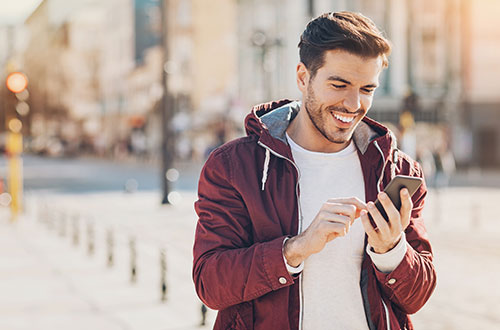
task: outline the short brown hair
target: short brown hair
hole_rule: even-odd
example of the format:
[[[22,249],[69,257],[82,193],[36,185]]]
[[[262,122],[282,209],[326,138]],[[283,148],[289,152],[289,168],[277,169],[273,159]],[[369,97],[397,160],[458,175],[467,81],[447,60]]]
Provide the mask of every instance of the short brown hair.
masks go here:
[[[324,63],[324,53],[329,50],[338,49],[342,49],[353,54],[363,57],[375,57],[382,56],[384,68],[388,66],[388,56],[392,50],[389,42],[377,28],[373,21],[359,13],[347,12],[339,12],[325,13],[309,22],[306,28],[300,37],[299,48],[300,60],[310,72],[313,78],[317,71]]]

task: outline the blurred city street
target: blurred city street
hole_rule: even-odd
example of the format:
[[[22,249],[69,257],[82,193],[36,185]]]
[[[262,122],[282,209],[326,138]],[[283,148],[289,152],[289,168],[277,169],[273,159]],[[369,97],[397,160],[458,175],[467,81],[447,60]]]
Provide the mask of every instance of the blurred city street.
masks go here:
[[[175,205],[161,206],[159,194],[153,190],[140,189],[148,174],[138,180],[138,192],[128,193],[121,191],[118,182],[104,190],[98,171],[73,172],[84,181],[94,182],[94,189],[89,185],[84,193],[76,187],[75,192],[31,188],[26,195],[26,213],[14,223],[9,223],[8,208],[0,209],[1,242],[0,261],[0,329],[124,329],[201,329],[201,304],[195,293],[191,278],[191,251],[196,220],[193,205],[196,196],[194,188],[180,189]],[[496,278],[500,271],[499,252],[500,221],[495,206],[500,197],[500,189],[464,187],[452,187],[429,192],[425,214],[426,222],[435,251],[435,262],[438,272],[438,285],[435,293],[425,307],[413,317],[417,329],[499,329],[500,287]],[[49,160],[50,167],[42,159],[26,157],[27,187],[30,177],[36,173],[49,178],[73,160]],[[98,164],[103,179],[109,175],[105,168],[114,168],[117,182],[133,174],[135,166],[88,160],[88,169],[91,163]],[[161,303],[161,248],[166,250],[166,301]],[[188,186],[196,182],[198,172],[193,165],[191,170],[181,171],[179,181]],[[131,283],[131,239],[135,244],[136,281]],[[113,266],[108,265],[109,232],[113,235]],[[206,328],[211,328],[216,312],[208,310]],[[93,241],[93,253],[89,253],[89,245]],[[59,186],[65,187],[62,178]]]
[[[500,74],[500,33],[499,23],[500,1],[444,0],[298,0],[105,0],[1,0],[0,5],[0,330],[150,330],[211,329],[217,312],[205,308],[196,295],[191,275],[193,238],[197,219],[194,208],[200,171],[211,150],[245,134],[245,119],[255,105],[285,99],[307,101],[310,89],[301,90],[297,68],[304,64],[311,84],[319,77],[302,47],[305,28],[315,18],[328,12],[330,18],[343,11],[359,13],[371,20],[393,50],[383,54],[389,65],[366,88],[355,88],[360,110],[369,110],[368,116],[388,127],[397,139],[398,148],[420,163],[429,187],[424,214],[434,253],[439,285],[427,304],[412,318],[416,329],[435,330],[500,329],[500,217],[496,208],[500,197],[500,95],[495,81]],[[330,86],[335,99],[316,93],[319,108],[346,107],[345,85]],[[324,53],[310,54],[324,68]],[[324,48],[337,51],[337,43]],[[341,78],[356,87],[355,80]]]

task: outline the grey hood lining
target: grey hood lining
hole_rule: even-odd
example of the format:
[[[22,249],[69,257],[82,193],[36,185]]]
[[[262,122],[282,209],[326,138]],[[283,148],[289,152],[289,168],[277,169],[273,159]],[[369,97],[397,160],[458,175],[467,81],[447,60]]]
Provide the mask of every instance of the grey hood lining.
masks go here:
[[[301,102],[297,101],[294,101],[273,110],[260,117],[261,121],[268,130],[271,136],[281,141],[286,144],[288,144],[286,137],[286,131],[291,121],[293,120],[300,110]],[[361,121],[355,130],[353,135],[353,139],[356,145],[363,155],[365,153],[368,147],[369,143],[380,136],[377,132],[370,127],[367,123]]]

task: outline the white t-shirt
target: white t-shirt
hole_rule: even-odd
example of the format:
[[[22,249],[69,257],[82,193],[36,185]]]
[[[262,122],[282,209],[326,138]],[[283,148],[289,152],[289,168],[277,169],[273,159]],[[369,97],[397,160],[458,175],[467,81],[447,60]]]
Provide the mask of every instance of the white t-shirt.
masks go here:
[[[346,236],[337,238],[327,244],[322,251],[307,258],[304,263],[302,284],[303,300],[303,330],[338,329],[368,329],[362,298],[360,286],[360,279],[365,233],[360,219],[356,219],[350,230]],[[302,230],[307,229],[324,203],[330,198],[347,197],[357,197],[364,202],[365,198],[364,181],[360,162],[355,145],[352,141],[348,147],[337,153],[322,153],[309,151],[296,144],[291,138],[287,136],[292,152],[293,157],[300,171],[300,201],[303,217]]]

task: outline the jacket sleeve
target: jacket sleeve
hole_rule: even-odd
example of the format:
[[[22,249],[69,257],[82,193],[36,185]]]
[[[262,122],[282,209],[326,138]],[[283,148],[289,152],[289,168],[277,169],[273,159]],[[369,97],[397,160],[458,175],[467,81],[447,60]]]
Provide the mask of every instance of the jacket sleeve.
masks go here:
[[[432,250],[424,224],[422,217],[422,212],[425,198],[427,194],[427,189],[424,182],[416,193],[412,196],[413,206],[410,223],[405,232],[408,246],[407,251],[403,259],[396,269],[390,273],[384,273],[380,271],[374,266],[375,272],[378,280],[385,295],[400,309],[408,314],[416,313],[426,302],[430,297],[436,285],[436,274],[434,266],[432,262],[433,258]],[[424,178],[419,164],[414,161],[412,175]]]
[[[193,279],[198,296],[209,307],[213,309],[224,309],[230,306],[255,299],[270,292],[293,284],[294,280],[287,270],[283,258],[282,250],[283,242],[286,236],[277,237],[270,241],[254,243],[252,237],[252,221],[249,217],[244,201],[232,183],[232,168],[238,168],[235,164],[231,164],[228,156],[224,153],[224,149],[216,149],[208,159],[201,173],[198,190],[198,200],[195,204],[195,209],[198,215],[193,252]]]

